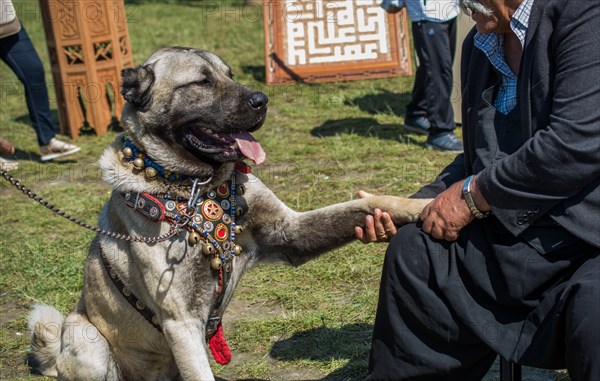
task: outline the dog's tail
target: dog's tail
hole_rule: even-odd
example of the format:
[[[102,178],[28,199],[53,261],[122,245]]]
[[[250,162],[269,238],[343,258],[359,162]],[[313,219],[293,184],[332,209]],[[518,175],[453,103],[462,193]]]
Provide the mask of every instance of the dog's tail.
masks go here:
[[[33,307],[28,320],[28,326],[31,333],[31,351],[28,356],[28,362],[33,372],[42,374],[48,376],[57,376],[56,360],[60,352],[61,344],[61,335],[64,318],[59,311],[49,305],[41,304],[36,304]]]

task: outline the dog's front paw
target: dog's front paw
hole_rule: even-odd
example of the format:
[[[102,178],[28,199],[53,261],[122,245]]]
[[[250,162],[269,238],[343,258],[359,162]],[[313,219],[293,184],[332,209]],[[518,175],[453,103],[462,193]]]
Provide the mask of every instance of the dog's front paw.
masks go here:
[[[368,199],[371,208],[377,208],[389,214],[396,225],[403,225],[409,223],[418,221],[421,213],[425,206],[430,203],[433,199],[414,199],[391,196],[376,196]]]

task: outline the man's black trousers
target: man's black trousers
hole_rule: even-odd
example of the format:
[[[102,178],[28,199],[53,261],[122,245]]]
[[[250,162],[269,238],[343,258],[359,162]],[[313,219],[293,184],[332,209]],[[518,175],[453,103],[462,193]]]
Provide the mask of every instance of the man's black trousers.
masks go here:
[[[476,220],[465,228],[456,242],[436,240],[422,231],[418,225],[410,224],[400,229],[387,250],[381,281],[380,293],[371,349],[368,380],[451,380],[462,381],[481,380],[498,354],[520,364],[543,368],[567,368],[573,381],[600,381],[600,250],[579,240],[557,225],[528,229],[526,239],[513,237],[494,217],[484,220]]]
[[[421,21],[412,23],[414,47],[419,59],[419,65],[416,72],[411,102],[407,106],[406,117],[413,117],[423,116],[429,120],[432,129],[431,133],[435,134],[446,131],[451,131],[455,128],[453,111],[451,103],[451,97],[453,86],[452,69],[456,43],[456,19],[444,22]]]

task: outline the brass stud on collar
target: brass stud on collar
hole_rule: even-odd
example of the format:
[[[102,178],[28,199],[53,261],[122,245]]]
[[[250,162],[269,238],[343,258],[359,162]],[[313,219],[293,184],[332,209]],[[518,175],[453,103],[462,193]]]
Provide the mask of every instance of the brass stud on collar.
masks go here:
[[[158,176],[158,172],[155,168],[151,167],[146,167],[145,170],[145,174],[147,178],[152,179]]]
[[[244,195],[246,192],[246,186],[244,184],[240,184],[237,188],[237,194],[242,195]]]
[[[133,157],[134,154],[132,148],[130,147],[124,147],[122,151],[123,155],[127,158],[129,158]]]
[[[134,167],[139,170],[143,170],[145,166],[144,160],[143,159],[138,157],[139,158],[134,159],[133,162]]]
[[[242,233],[244,229],[243,228],[242,226],[238,225],[237,224],[234,228],[234,231],[235,235],[238,235]]]
[[[243,215],[244,211],[242,207],[237,207],[235,214],[236,217],[241,217],[239,216]]]

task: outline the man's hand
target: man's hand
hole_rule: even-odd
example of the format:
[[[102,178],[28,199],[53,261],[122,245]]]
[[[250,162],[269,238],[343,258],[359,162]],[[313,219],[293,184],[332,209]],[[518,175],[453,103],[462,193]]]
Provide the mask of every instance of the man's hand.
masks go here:
[[[366,216],[364,227],[355,227],[355,237],[365,244],[373,242],[388,242],[395,233],[396,235],[397,229],[389,214],[378,209],[375,209],[374,214]],[[359,191],[359,197],[362,198],[373,196],[372,194],[363,191]]]
[[[430,203],[426,206],[421,214],[421,218],[423,222],[423,231],[438,239],[444,239],[448,241],[453,241],[457,239],[460,231],[475,218],[462,197],[462,187],[465,181],[463,180],[454,184],[449,188],[440,194]]]

